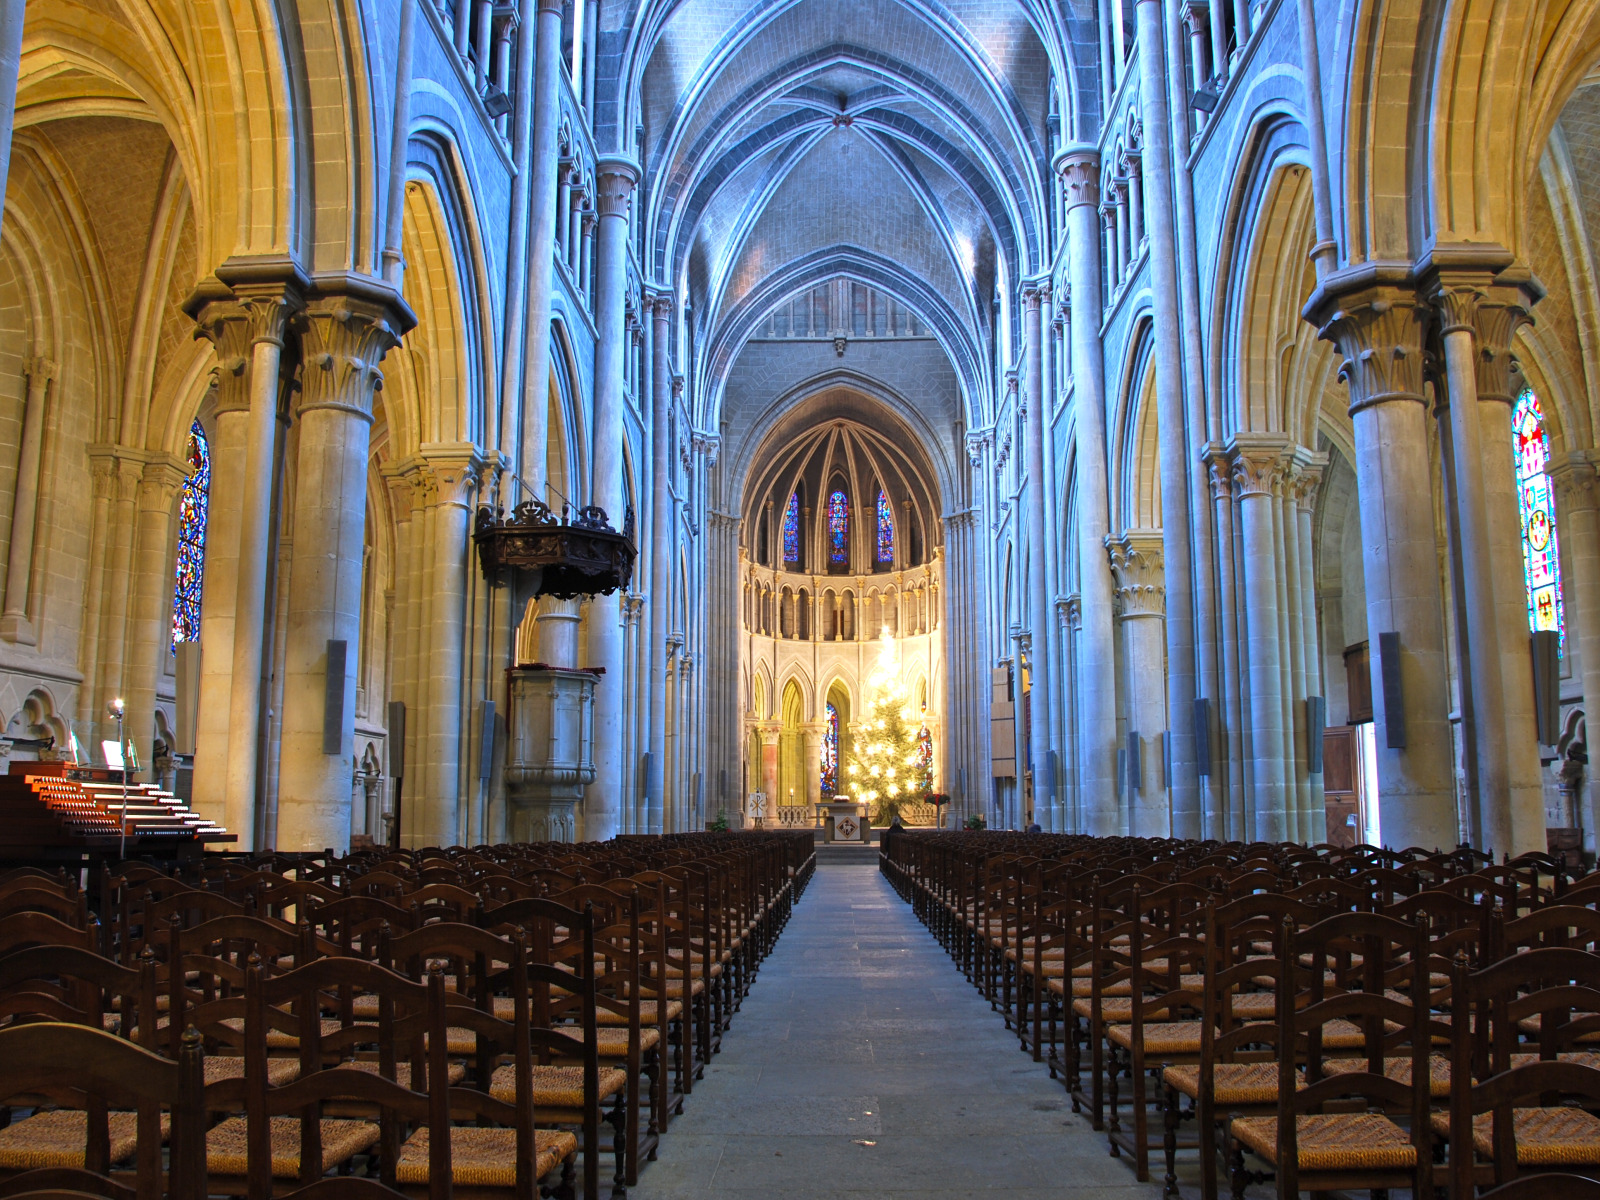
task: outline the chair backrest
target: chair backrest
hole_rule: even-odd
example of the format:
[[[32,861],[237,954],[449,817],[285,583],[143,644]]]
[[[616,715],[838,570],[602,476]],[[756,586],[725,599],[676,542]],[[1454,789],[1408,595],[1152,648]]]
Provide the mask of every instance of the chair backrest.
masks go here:
[[[117,1014],[119,1031],[125,1038],[137,1034],[140,1045],[155,1049],[156,973],[154,961],[146,956],[136,968],[123,967],[93,951],[79,947],[41,945],[25,948],[0,957],[0,1019],[15,1021],[19,1019],[75,1023],[102,1029],[108,1012]]]
[[[43,1022],[0,1028],[0,1104],[17,1097],[47,1096],[58,1102],[87,1109],[85,1166],[78,1191],[106,1195],[109,1137],[104,1115],[107,1108],[138,1111],[136,1190],[140,1200],[157,1200],[167,1194],[174,1200],[202,1200],[205,1184],[204,1114],[202,1106],[203,1056],[197,1036],[184,1039],[177,1061],[161,1057],[106,1032],[74,1024]],[[163,1108],[171,1112],[170,1163],[163,1168],[160,1118]],[[62,1187],[59,1176],[47,1186]]]

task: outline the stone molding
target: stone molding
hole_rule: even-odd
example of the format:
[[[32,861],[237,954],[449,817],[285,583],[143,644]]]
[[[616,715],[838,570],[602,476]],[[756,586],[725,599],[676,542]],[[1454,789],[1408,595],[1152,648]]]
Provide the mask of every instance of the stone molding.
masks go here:
[[[1596,493],[1597,473],[1591,451],[1574,451],[1564,455],[1553,455],[1547,472],[1556,491],[1562,513],[1592,510],[1596,507]]]
[[[1114,616],[1119,618],[1164,617],[1165,598],[1164,561],[1161,532],[1154,530],[1129,530],[1120,539],[1109,537],[1105,541],[1116,586],[1114,593]]]

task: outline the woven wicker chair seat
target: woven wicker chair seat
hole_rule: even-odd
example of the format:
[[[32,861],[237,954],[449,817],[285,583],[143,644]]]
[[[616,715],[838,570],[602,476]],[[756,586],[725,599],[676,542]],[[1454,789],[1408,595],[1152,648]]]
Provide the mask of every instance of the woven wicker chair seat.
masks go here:
[[[380,1129],[377,1124],[361,1120],[325,1119],[321,1121],[322,1162],[319,1174],[323,1174],[356,1155],[371,1149],[379,1141]],[[207,1133],[207,1171],[212,1175],[241,1176],[248,1174],[247,1139],[247,1120],[241,1116],[222,1121]],[[281,1116],[270,1118],[271,1175],[279,1179],[293,1179],[299,1177],[301,1166],[300,1118]]]
[[[665,982],[663,986],[668,997],[681,1000],[684,992],[683,981],[680,975],[674,977],[669,970],[669,977]],[[697,977],[693,979],[690,991],[691,996],[698,996],[703,994],[705,987],[703,979]]]
[[[452,1127],[450,1131],[452,1180],[455,1187],[512,1188],[516,1182],[516,1131],[510,1129],[465,1127]],[[429,1157],[429,1128],[417,1129],[403,1146],[396,1164],[396,1181],[403,1185],[426,1186],[430,1180]],[[577,1152],[578,1142],[573,1134],[562,1131],[538,1130],[535,1134],[535,1176],[541,1179]]]
[[[1518,1028],[1524,1033],[1536,1035],[1540,1032],[1542,1023],[1541,1014],[1536,1013],[1528,1017],[1521,1019],[1518,1023]],[[1600,1043],[1600,1031],[1579,1034],[1575,1039],[1579,1044],[1593,1044]],[[1569,1019],[1576,1020],[1582,1017],[1595,1015],[1586,1013],[1572,1012]]]
[[[1600,1069],[1600,1053],[1595,1052],[1574,1051],[1557,1054],[1558,1061]],[[1540,1055],[1535,1053],[1515,1053],[1510,1056],[1510,1064],[1513,1068],[1526,1065],[1540,1061]]]
[[[1021,962],[1021,969],[1030,975],[1037,974],[1042,978],[1051,979],[1058,979],[1064,977],[1065,961],[1061,958],[1052,959],[1045,957],[1036,967],[1031,955],[1025,955]]]
[[[268,1029],[266,1036],[266,1045],[269,1050],[281,1050],[298,1049],[300,1040],[295,1035],[276,1029]],[[325,1037],[338,1033],[343,1027],[342,1021],[334,1018],[322,1018],[321,1023],[321,1034]],[[242,1032],[244,1023],[242,1018],[229,1018],[220,1023],[230,1028]]]
[[[1451,1063],[1447,1056],[1435,1054],[1430,1056],[1429,1071],[1430,1078],[1429,1083],[1430,1097],[1436,1099],[1448,1098],[1451,1090]],[[1408,1087],[1412,1084],[1412,1059],[1408,1056],[1385,1057],[1383,1075]],[[1368,1061],[1364,1058],[1325,1059],[1323,1065],[1327,1075],[1333,1075],[1365,1072],[1368,1068]]]
[[[1220,1106],[1254,1106],[1275,1104],[1280,1094],[1279,1081],[1279,1064],[1275,1062],[1245,1063],[1222,1062],[1214,1065],[1213,1102]],[[1200,1095],[1201,1071],[1199,1064],[1184,1064],[1164,1067],[1162,1080],[1181,1094],[1194,1099]],[[1296,1074],[1297,1090],[1306,1086],[1302,1075]]]
[[[204,1060],[203,1068],[205,1085],[209,1085],[228,1079],[242,1078],[245,1073],[244,1058],[240,1056],[208,1055]],[[267,1059],[267,1083],[269,1087],[281,1086],[298,1079],[301,1065],[297,1059],[285,1057]]]
[[[1143,1050],[1147,1055],[1198,1054],[1201,1046],[1201,1023],[1197,1021],[1157,1022],[1143,1026]],[[1131,1050],[1133,1041],[1133,1028],[1131,1024],[1114,1024],[1106,1027],[1106,1039],[1119,1046]]]
[[[1600,1166],[1600,1118],[1579,1108],[1551,1107],[1547,1108],[1518,1108],[1513,1110],[1513,1128],[1519,1167]],[[1494,1159],[1492,1112],[1474,1116],[1473,1127],[1474,1148],[1479,1158]],[[1449,1134],[1449,1114],[1437,1113],[1431,1119],[1436,1136],[1447,1138]]]
[[[42,1111],[0,1130],[0,1169],[14,1172],[39,1169],[84,1168],[87,1136],[87,1114],[81,1110],[61,1109]],[[107,1115],[111,1162],[115,1163],[131,1157],[137,1149],[137,1114],[132,1112],[112,1112]],[[162,1113],[161,1126],[163,1139],[170,1133],[170,1117]]]
[[[600,1027],[597,1031],[597,1048],[599,1056],[603,1059],[616,1059],[626,1057],[628,1053],[629,1031],[626,1027]],[[660,1041],[660,1032],[654,1028],[641,1028],[639,1045],[641,1053],[646,1053],[655,1047]]]
[[[584,1106],[583,1067],[546,1066],[534,1065],[533,1070],[533,1101],[536,1117],[540,1109],[576,1109]],[[490,1095],[508,1105],[516,1102],[515,1066],[507,1065],[497,1069],[491,1079]],[[602,1103],[623,1090],[627,1084],[627,1072],[617,1068],[601,1067],[598,1074],[599,1088],[598,1100]]]
[[[1101,1010],[1102,1019],[1109,1022],[1127,1023],[1131,1021],[1133,1013],[1133,1001],[1131,997],[1102,997]],[[1079,999],[1074,1001],[1074,1011],[1081,1017],[1091,1016],[1092,1000]],[[1144,1017],[1148,1021],[1164,1020],[1166,1010],[1147,1006]]]
[[[396,1062],[394,1070],[394,1082],[401,1087],[411,1089],[412,1070],[410,1062]],[[453,1086],[462,1082],[466,1078],[467,1069],[465,1063],[450,1061],[447,1065],[446,1075],[449,1084]],[[340,1064],[341,1068],[357,1070],[372,1074],[380,1074],[380,1063],[369,1060],[354,1060]]]
[[[1416,1151],[1405,1130],[1382,1115],[1365,1113],[1299,1115],[1296,1120],[1298,1168],[1301,1172],[1410,1170],[1416,1166]],[[1277,1166],[1278,1117],[1237,1118],[1230,1123],[1231,1134],[1244,1146],[1273,1167]]]

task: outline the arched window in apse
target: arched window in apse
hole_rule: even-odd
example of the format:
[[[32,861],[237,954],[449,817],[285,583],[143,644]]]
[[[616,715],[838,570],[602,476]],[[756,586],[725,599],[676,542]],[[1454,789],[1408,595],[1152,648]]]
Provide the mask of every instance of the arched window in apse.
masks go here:
[[[211,465],[208,440],[197,419],[193,424],[189,435],[186,458],[191,472],[183,487],[179,512],[178,544],[172,612],[172,642],[174,650],[179,642],[198,641],[200,636],[204,555],[208,518]]]
[[[848,568],[849,560],[849,506],[845,491],[836,488],[829,497],[827,513],[830,561],[832,565]]]
[[[785,567],[798,567],[801,559],[800,550],[801,533],[800,528],[800,507],[798,493],[792,493],[785,510],[782,529],[783,559]]]
[[[1560,576],[1559,551],[1553,494],[1547,470],[1550,455],[1548,434],[1539,400],[1533,390],[1525,388],[1517,399],[1513,412],[1513,437],[1530,630],[1556,630],[1564,638],[1564,609]]]
[[[877,492],[876,514],[877,528],[876,551],[876,561],[880,564],[891,564],[894,559],[894,530],[889,499],[881,488]]]
[[[931,792],[933,788],[933,747],[931,733],[925,723],[918,731],[915,756],[917,784],[923,792]]]
[[[831,796],[835,793],[837,785],[839,744],[839,716],[835,707],[830,701],[825,708],[825,725],[821,755],[820,778],[820,789],[824,796]]]

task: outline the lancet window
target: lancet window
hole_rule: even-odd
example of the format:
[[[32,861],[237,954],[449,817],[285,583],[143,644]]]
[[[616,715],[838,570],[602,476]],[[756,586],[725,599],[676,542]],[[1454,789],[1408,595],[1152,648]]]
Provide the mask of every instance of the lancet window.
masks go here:
[[[849,506],[846,494],[842,489],[835,489],[829,497],[827,512],[829,556],[830,565],[837,570],[849,570]]]
[[[889,499],[881,487],[877,492],[876,515],[877,528],[876,549],[876,561],[880,564],[892,564],[894,557],[894,529]]]
[[[1531,630],[1553,630],[1564,635],[1564,610],[1560,575],[1559,552],[1553,492],[1547,471],[1550,453],[1548,434],[1539,398],[1531,389],[1524,389],[1517,399],[1513,412],[1513,441],[1518,492],[1529,621]]]
[[[198,420],[191,426],[186,455],[191,474],[183,486],[179,511],[178,546],[172,612],[172,644],[199,640],[200,634],[204,555],[208,516],[211,469],[209,443]]]
[[[837,788],[839,748],[839,715],[834,705],[830,701],[825,707],[825,725],[821,750],[820,783],[821,792],[827,796],[833,795]]]
[[[800,506],[798,493],[792,493],[785,510],[782,529],[783,560],[785,567],[799,567],[801,559],[801,549]]]

